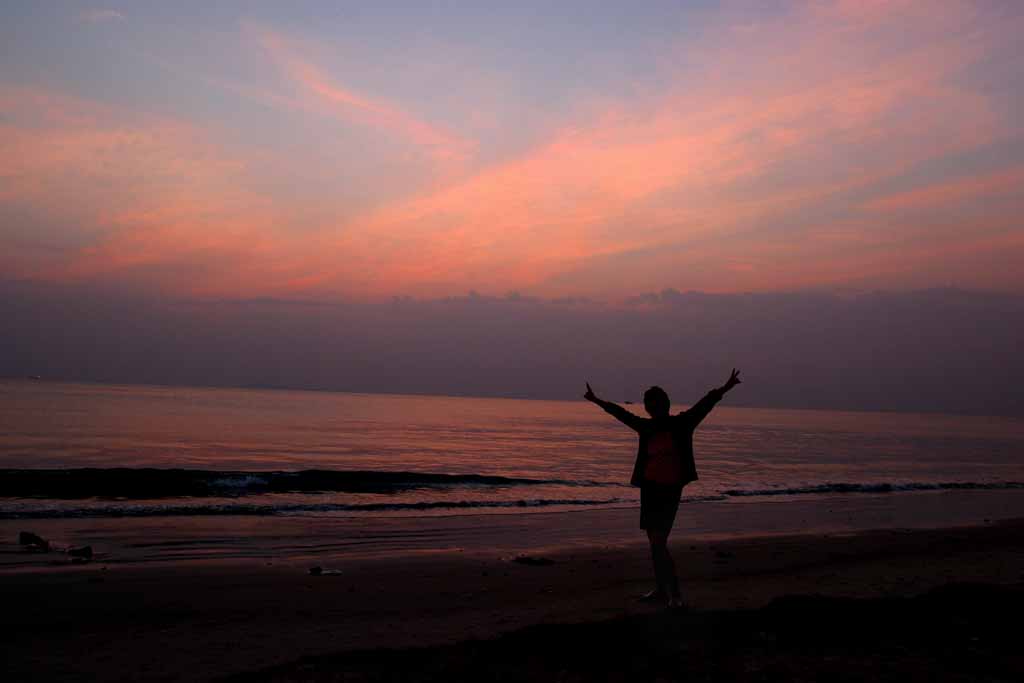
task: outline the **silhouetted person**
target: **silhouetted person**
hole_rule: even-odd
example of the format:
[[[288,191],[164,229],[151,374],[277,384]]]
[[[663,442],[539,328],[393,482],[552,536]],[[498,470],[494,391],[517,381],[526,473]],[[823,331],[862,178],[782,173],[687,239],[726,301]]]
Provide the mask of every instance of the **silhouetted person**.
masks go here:
[[[666,392],[658,386],[651,387],[644,393],[644,405],[651,418],[640,417],[612,402],[599,399],[588,384],[584,398],[596,404],[639,434],[639,447],[630,483],[641,488],[641,512],[640,525],[646,532],[649,540],[656,582],[656,589],[643,596],[643,600],[667,600],[669,607],[683,607],[675,566],[667,547],[667,539],[673,525],[684,486],[698,478],[693,455],[692,438],[695,429],[725,393],[741,382],[738,371],[733,369],[728,381],[721,387],[710,391],[692,407],[675,415],[670,415],[670,401]]]

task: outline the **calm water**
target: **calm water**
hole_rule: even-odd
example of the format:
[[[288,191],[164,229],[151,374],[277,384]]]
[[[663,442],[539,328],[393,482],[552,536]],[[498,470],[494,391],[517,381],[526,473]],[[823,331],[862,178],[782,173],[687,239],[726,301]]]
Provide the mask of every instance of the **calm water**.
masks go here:
[[[637,444],[632,432],[587,402],[348,394],[320,392],[84,385],[9,381],[0,387],[0,519],[243,515],[389,517],[635,506],[637,490],[626,486]],[[880,493],[900,497],[924,490],[965,489],[1000,492],[1024,487],[1024,421],[1006,418],[728,408],[720,405],[697,431],[695,443],[700,481],[686,488],[688,499],[725,505],[761,501],[807,501],[815,497],[847,501]],[[187,470],[183,472],[154,472],[149,468]]]

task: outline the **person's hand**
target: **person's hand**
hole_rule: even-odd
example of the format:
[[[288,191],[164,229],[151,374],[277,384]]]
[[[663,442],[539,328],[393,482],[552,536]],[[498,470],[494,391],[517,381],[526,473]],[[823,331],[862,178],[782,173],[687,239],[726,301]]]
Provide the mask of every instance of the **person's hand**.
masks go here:
[[[585,399],[592,402],[596,402],[597,398],[589,384],[590,383],[586,383],[586,387],[587,389],[584,395]]]
[[[730,377],[726,383],[723,387],[723,391],[728,391],[736,385],[742,383],[739,377],[739,372],[733,367]]]

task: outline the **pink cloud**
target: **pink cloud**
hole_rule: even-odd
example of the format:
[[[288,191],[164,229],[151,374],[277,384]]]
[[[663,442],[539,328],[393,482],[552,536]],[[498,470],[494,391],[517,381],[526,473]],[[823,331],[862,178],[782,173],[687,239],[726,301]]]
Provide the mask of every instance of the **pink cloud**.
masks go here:
[[[58,265],[23,262],[17,272],[50,279],[122,278],[192,295],[374,297],[396,294],[442,295],[476,290],[615,296],[668,287],[736,291],[864,282],[925,283],[961,244],[979,256],[1020,246],[1006,235],[1006,215],[947,227],[941,238],[900,216],[907,210],[941,212],[943,206],[1009,194],[1024,178],[1021,169],[990,171],[898,194],[889,185],[924,164],[990,144],[1015,130],[984,97],[957,80],[963,66],[988,55],[989,45],[937,29],[913,2],[900,5],[908,47],[876,46],[870,29],[885,12],[835,19],[865,7],[828,5],[841,15],[821,13],[821,2],[773,21],[744,28],[745,41],[730,52],[711,44],[697,46],[714,70],[705,80],[677,82],[651,95],[622,98],[552,128],[539,142],[486,166],[454,163],[470,154],[472,144],[395,106],[338,85],[289,41],[267,30],[250,29],[301,94],[294,99],[260,88],[239,91],[304,116],[316,111],[367,126],[427,151],[436,162],[436,176],[415,193],[396,195],[359,214],[326,194],[320,200],[320,224],[294,229],[309,209],[283,193],[259,191],[258,149],[226,148],[193,123],[120,110],[43,91],[0,87],[0,201],[51,215],[67,203],[89,238]],[[989,282],[986,272],[959,269],[963,282]]]
[[[416,145],[427,149],[441,161],[463,160],[472,150],[473,144],[452,133],[430,124],[381,99],[359,94],[334,82],[324,70],[303,57],[293,43],[273,30],[249,26],[246,31],[253,35],[281,69],[310,96],[329,111],[347,120],[400,136]]]
[[[61,259],[12,255],[5,265],[8,274],[46,280],[69,280],[119,277],[129,273],[135,284],[191,292],[217,292],[221,282],[233,281],[233,288],[241,285],[249,268],[260,271],[247,280],[247,287],[274,281],[280,265],[292,248],[276,226],[277,210],[272,201],[245,187],[246,160],[231,155],[207,139],[202,131],[182,121],[124,111],[75,98],[35,89],[0,87],[0,111],[16,123],[0,125],[0,202],[46,221],[74,221],[64,231],[64,239],[76,247],[63,249]],[[182,271],[197,271],[195,279],[182,278]],[[209,261],[207,273],[194,266]]]
[[[914,210],[929,210],[967,201],[971,201],[993,196],[1013,194],[1019,197],[1024,187],[1024,168],[1019,167],[987,174],[979,177],[970,177],[934,184],[918,189],[873,199],[865,204],[865,208],[873,211],[884,212]]]
[[[491,290],[518,288],[550,291],[560,274],[583,267],[588,262],[643,251],[652,253],[686,241],[724,240],[735,247],[734,234],[770,219],[780,221],[841,195],[886,182],[920,163],[991,142],[1002,128],[984,99],[951,85],[948,76],[977,55],[977,46],[946,42],[933,43],[880,63],[851,60],[833,35],[798,35],[786,41],[801,45],[798,54],[817,53],[817,60],[832,65],[826,72],[782,71],[776,78],[723,94],[717,82],[702,90],[671,93],[658,101],[619,105],[590,123],[570,125],[517,158],[481,170],[444,187],[392,203],[346,224],[338,240],[324,242],[324,253],[359,254],[339,268],[323,262],[310,265],[325,274],[319,281],[370,295],[393,289],[448,293],[455,283],[466,282]],[[767,190],[757,188],[783,160],[821,155],[830,148],[872,153],[885,159],[871,167],[823,177]],[[620,270],[621,278],[641,280],[651,271],[671,279],[672,261],[682,258],[670,251],[664,266],[649,268],[659,257]],[[766,271],[744,266],[743,271],[764,278],[755,288],[775,288],[779,281]],[[747,252],[770,246],[771,237],[748,234]],[[691,286],[713,289],[715,281],[706,279]],[[859,48],[860,35],[852,37],[844,45]]]

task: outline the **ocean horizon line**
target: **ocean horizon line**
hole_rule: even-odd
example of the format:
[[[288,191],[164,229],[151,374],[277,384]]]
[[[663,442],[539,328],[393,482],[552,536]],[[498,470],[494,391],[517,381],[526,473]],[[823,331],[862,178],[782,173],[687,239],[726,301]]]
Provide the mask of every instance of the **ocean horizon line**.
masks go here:
[[[32,384],[41,383],[77,386],[204,390],[257,391],[292,393],[331,394],[358,396],[409,398],[428,398],[576,403],[576,398],[553,398],[533,396],[406,392],[354,390],[320,387],[212,384],[179,384],[155,382],[136,382],[83,379],[48,378],[42,375],[0,375],[0,383],[19,384]],[[805,405],[757,405],[740,403],[736,405],[723,406],[719,409],[737,409],[763,411],[783,411],[870,414],[887,414],[909,416],[917,415],[933,417],[946,415],[955,417],[990,418],[1024,420],[1024,413],[995,413],[889,409],[885,408],[833,407],[816,407]],[[618,398],[614,401],[630,405],[639,405],[641,400]],[[690,406],[686,403],[676,403],[677,406]]]

